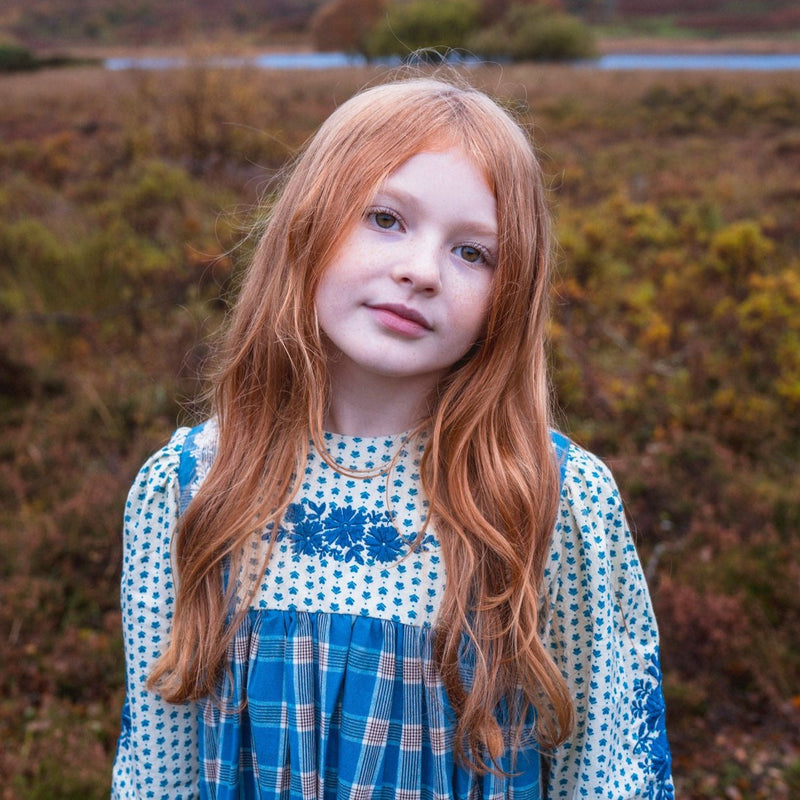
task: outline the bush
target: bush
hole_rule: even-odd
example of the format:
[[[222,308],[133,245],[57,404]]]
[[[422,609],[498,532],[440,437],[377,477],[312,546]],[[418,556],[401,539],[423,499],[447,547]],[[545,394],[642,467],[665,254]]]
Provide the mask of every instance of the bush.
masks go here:
[[[429,48],[463,48],[468,36],[475,28],[478,22],[479,8],[477,0],[447,0],[435,4],[419,0],[409,3],[394,2],[388,6],[386,18],[371,31],[365,42],[365,53],[371,57],[407,54],[414,51]]]
[[[593,57],[596,51],[592,33],[580,20],[567,14],[559,13],[539,4],[514,4],[498,24],[474,35],[466,43],[467,48],[484,57],[503,57],[515,60],[543,60],[550,61],[583,59]]]
[[[0,288],[0,309],[14,311],[26,310],[40,312],[51,309],[63,295],[66,288],[71,284],[75,269],[74,259],[68,248],[50,228],[40,220],[29,218],[0,226],[0,262],[5,266]]]
[[[0,44],[0,72],[7,72],[29,70],[36,69],[39,65],[38,61],[28,49],[21,46],[10,44]]]
[[[488,27],[497,24],[507,13],[512,6],[535,6],[539,8],[553,12],[560,12],[564,11],[564,3],[560,0],[481,0],[480,7],[481,7],[479,21],[480,25]]]
[[[376,25],[386,9],[386,0],[334,0],[320,7],[313,17],[310,24],[310,33],[315,49],[321,51],[364,52],[367,34]]]
[[[518,59],[565,60],[573,60],[589,58],[595,55],[594,39],[589,29],[577,18],[563,14],[553,14],[544,16],[538,23],[521,28],[519,34],[516,38],[513,56]]]

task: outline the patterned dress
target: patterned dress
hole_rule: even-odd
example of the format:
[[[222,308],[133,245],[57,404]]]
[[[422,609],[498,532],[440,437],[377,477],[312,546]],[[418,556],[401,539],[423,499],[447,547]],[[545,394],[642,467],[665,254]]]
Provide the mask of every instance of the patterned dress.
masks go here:
[[[127,695],[113,777],[113,798],[284,798],[338,800],[361,798],[483,798],[645,798],[670,800],[673,795],[658,655],[658,637],[648,592],[613,479],[601,461],[554,433],[562,467],[561,499],[544,580],[545,642],[568,681],[578,722],[573,737],[553,752],[541,753],[532,742],[503,764],[505,774],[477,775],[453,760],[453,712],[431,659],[431,635],[446,579],[439,544],[432,530],[411,550],[427,514],[418,473],[424,441],[325,434],[327,453],[347,471],[332,468],[312,447],[299,492],[290,506],[256,596],[228,651],[230,668],[219,700],[170,705],[144,687],[147,676],[170,634],[175,591],[170,556],[177,519],[202,482],[214,457],[217,430],[212,422],[191,430],[183,428],[141,468],[126,505],[121,599],[127,664]],[[268,534],[253,545],[251,569],[260,568]],[[348,476],[349,470],[366,470],[370,475]]]

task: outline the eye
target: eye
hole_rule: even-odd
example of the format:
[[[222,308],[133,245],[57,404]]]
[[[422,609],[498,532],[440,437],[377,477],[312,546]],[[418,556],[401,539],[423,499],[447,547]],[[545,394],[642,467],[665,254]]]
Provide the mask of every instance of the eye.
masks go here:
[[[402,225],[399,217],[392,211],[385,209],[375,209],[367,212],[367,219],[371,220],[376,227],[385,230],[391,230],[396,227],[401,229]]]
[[[492,260],[489,251],[483,246],[476,244],[463,244],[454,248],[455,254],[468,263],[475,264],[484,263],[488,265],[492,265]]]

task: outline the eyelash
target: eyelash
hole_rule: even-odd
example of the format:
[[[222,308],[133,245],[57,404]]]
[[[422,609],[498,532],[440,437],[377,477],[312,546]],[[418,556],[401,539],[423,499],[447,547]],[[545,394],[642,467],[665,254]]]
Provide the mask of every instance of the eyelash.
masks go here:
[[[483,263],[489,266],[494,266],[494,262],[492,254],[484,245],[476,242],[466,242],[457,246],[457,248],[472,248],[480,253]],[[467,262],[470,263],[479,263],[477,262]]]
[[[379,215],[385,215],[391,217],[399,225],[401,230],[405,230],[405,224],[401,216],[395,211],[387,207],[375,207],[367,210],[365,214],[365,219],[370,220],[379,230],[392,230],[393,226],[388,228],[378,225],[376,218]],[[465,242],[456,246],[455,250],[462,248],[472,248],[479,252],[483,263],[490,267],[494,267],[494,257],[490,250],[483,245],[477,242]],[[467,263],[479,263],[477,262],[471,262],[467,261]]]
[[[376,216],[380,215],[384,215],[392,217],[400,226],[404,231],[405,225],[401,216],[396,212],[391,209],[383,207],[376,207],[368,210],[365,216],[368,220],[371,220],[376,227],[382,230],[390,230],[390,228],[384,228],[377,224]]]

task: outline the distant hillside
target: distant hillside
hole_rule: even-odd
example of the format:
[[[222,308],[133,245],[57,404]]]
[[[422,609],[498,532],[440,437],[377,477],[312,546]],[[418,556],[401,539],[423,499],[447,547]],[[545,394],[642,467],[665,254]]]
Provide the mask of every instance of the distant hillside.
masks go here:
[[[671,16],[676,27],[703,30],[712,30],[719,33],[751,33],[755,31],[777,31],[800,27],[800,5],[794,0],[765,0],[743,3],[735,0],[617,0],[617,14],[624,19],[633,19],[638,17]]]
[[[752,0],[746,3],[739,0],[567,0],[564,4],[570,12],[598,22],[613,23],[641,23],[647,21],[668,21],[672,27],[677,29],[700,30],[723,34],[777,31],[800,28],[800,7],[796,0]]]
[[[158,3],[153,0],[63,0],[4,0],[0,8],[0,36],[31,46],[59,43],[87,43],[117,45],[168,44],[184,42],[198,35],[217,35],[229,33],[247,36],[255,40],[274,40],[303,33],[312,15],[327,0],[185,0],[169,3]],[[635,28],[651,23],[655,31],[661,23],[671,29],[698,30],[721,34],[800,30],[800,5],[794,0],[751,0],[745,3],[734,0],[562,0],[562,5],[569,11],[591,22],[630,25]]]
[[[170,3],[158,3],[152,0],[40,0],[34,4],[27,0],[4,0],[0,9],[0,32],[29,44],[59,40],[116,44],[170,43],[204,33],[212,35],[225,32],[246,33],[266,37],[303,31],[316,8],[323,4],[324,0],[188,0]]]

